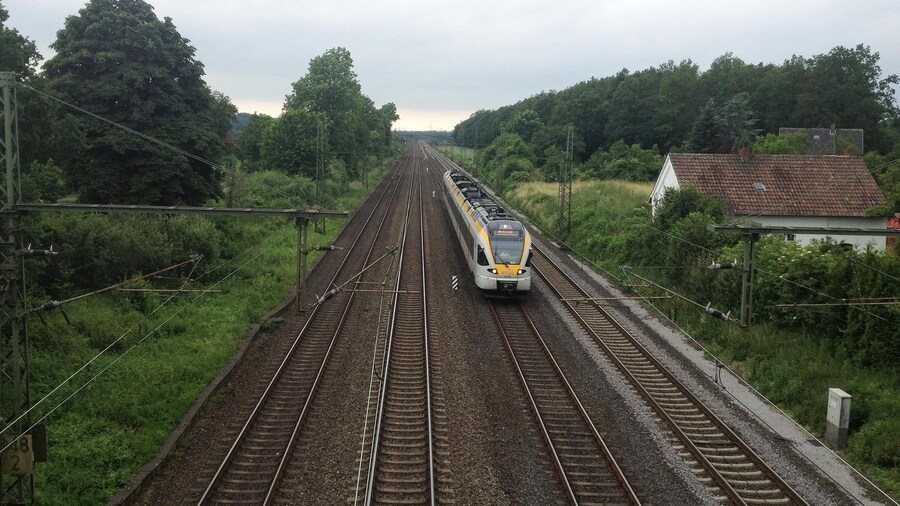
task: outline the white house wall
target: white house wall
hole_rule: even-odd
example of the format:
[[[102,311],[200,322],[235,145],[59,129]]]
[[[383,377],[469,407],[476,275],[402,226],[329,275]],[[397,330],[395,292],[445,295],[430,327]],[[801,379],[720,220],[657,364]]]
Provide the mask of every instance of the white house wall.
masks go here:
[[[805,217],[783,216],[753,216],[752,220],[759,223],[763,226],[784,227],[823,227],[846,228],[886,228],[887,218],[863,217]],[[885,250],[886,236],[880,236],[842,235],[836,234],[828,236],[839,243],[854,244],[860,251],[870,244],[877,250]],[[802,234],[796,234],[794,240],[801,245],[806,246],[810,244],[813,239],[825,239],[824,235]]]
[[[663,167],[661,170],[649,199],[651,206],[652,216],[655,216],[656,211],[666,191],[670,188],[679,189],[679,184],[669,156],[667,156]]]

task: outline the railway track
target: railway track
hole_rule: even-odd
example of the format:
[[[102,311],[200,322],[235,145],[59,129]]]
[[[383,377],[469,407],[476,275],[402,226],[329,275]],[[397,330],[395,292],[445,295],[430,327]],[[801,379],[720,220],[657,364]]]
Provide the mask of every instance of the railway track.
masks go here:
[[[533,267],[598,345],[646,400],[674,434],[676,449],[718,502],[740,504],[807,504],[797,493],[761,460],[759,456],[696,398],[660,363],[539,248],[535,245]]]
[[[400,253],[400,268],[397,272],[391,318],[382,358],[381,383],[374,419],[374,426],[365,491],[365,504],[437,504],[437,495],[434,464],[433,431],[428,345],[428,312],[426,298],[424,227],[420,168],[416,167],[416,178],[409,194]]]
[[[272,502],[292,451],[324,373],[335,344],[354,299],[354,291],[337,291],[326,304],[316,305],[257,403],[239,431],[224,458],[200,477],[205,485],[199,495],[198,503],[268,504]],[[399,166],[388,180],[376,204],[350,246],[345,249],[345,255],[330,284],[357,275],[376,257],[375,247],[379,234],[385,228],[389,205],[401,184]]]
[[[490,306],[540,428],[568,500],[574,504],[640,504],[639,500],[559,367],[525,309],[517,301],[492,301]]]

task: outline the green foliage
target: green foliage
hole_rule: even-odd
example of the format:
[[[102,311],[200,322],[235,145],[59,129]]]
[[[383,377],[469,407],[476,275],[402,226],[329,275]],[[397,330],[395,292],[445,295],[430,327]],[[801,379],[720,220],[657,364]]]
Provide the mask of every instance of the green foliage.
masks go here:
[[[488,180],[492,180],[498,190],[502,192],[520,182],[531,180],[533,176],[535,156],[530,146],[518,134],[508,133],[500,136],[489,146],[478,153],[478,165],[486,171],[484,175]]]
[[[692,150],[699,153],[714,153],[718,152],[723,148],[725,141],[724,135],[718,118],[719,114],[719,109],[714,99],[710,98],[700,111],[694,123],[690,141]]]
[[[756,140],[753,145],[753,152],[757,154],[781,154],[804,155],[811,154],[812,146],[808,136],[802,133],[783,135],[778,135],[770,133]]]
[[[527,142],[530,142],[535,133],[544,126],[536,112],[529,109],[517,111],[514,117],[508,121],[501,124],[501,130],[505,133],[509,133],[518,135]]]
[[[683,219],[692,213],[701,213],[706,215],[716,222],[721,222],[725,215],[724,203],[720,200],[702,193],[695,188],[689,186],[681,189],[671,189],[667,191],[657,210],[653,220],[653,226],[665,231],[673,228],[679,220]]]
[[[900,420],[894,418],[889,420],[879,420],[866,425],[854,435],[849,445],[851,453],[856,459],[886,468],[900,468],[900,438],[896,438],[900,431]]]
[[[75,16],[69,16],[52,46],[56,53],[45,65],[45,73],[55,91],[67,100],[106,118],[154,137],[207,160],[216,161],[225,151],[224,139],[236,110],[223,95],[211,92],[202,78],[204,68],[194,57],[194,49],[177,31],[171,19],[159,20],[150,5],[140,0],[92,0]],[[88,140],[86,155],[90,163],[69,168],[72,181],[79,188],[81,200],[94,203],[200,204],[219,194],[219,173],[209,165],[138,138],[132,134],[85,116],[78,116],[79,123]]]
[[[755,128],[758,121],[751,108],[749,94],[745,92],[741,92],[725,102],[719,111],[718,120],[724,134],[726,145],[730,144],[734,153],[739,149],[750,147],[759,130]]]
[[[732,151],[749,144],[755,135],[775,134],[780,127],[823,127],[837,120],[843,127],[865,129],[867,148],[887,153],[900,141],[900,117],[893,92],[898,79],[896,75],[882,76],[878,54],[862,44],[852,48],[836,47],[826,54],[807,58],[796,56],[780,64],[748,64],[728,53],[714,60],[706,72],[700,73],[697,65],[688,60],[676,64],[670,61],[657,67],[633,72],[624,69],[615,75],[581,82],[561,91],[544,92],[496,110],[479,110],[454,127],[453,138],[458,145],[488,146],[506,130],[500,127],[511,124],[518,114],[533,111],[544,126],[529,139],[539,157],[537,164],[545,174],[554,172],[543,165],[555,163],[552,156],[543,156],[549,147],[562,145],[557,129],[574,125],[576,133],[584,142],[584,150],[575,150],[582,162],[599,150],[607,150],[618,140],[647,149],[657,145],[663,152],[675,149],[708,153]],[[540,136],[545,129],[550,135]]]
[[[315,196],[315,183],[311,178],[304,176],[293,176],[277,171],[268,170],[251,173],[243,182],[245,190],[242,196],[234,202],[237,207],[257,207],[294,208],[305,203],[312,203]]]
[[[147,273],[187,260],[192,254],[203,253],[206,262],[216,262],[222,237],[211,222],[204,218],[193,216],[164,217],[132,215],[66,214],[42,214],[33,216],[29,224],[27,241],[43,245],[52,245],[60,254],[50,259],[35,259],[35,284],[57,299],[74,287],[94,289],[114,284],[142,273]]]
[[[0,3],[0,66],[3,70],[15,72],[19,79],[33,77],[36,68],[41,59],[41,55],[38,51],[34,42],[21,34],[14,28],[6,26],[9,16],[8,12]]]
[[[280,118],[268,127],[263,135],[260,150],[260,157],[261,165],[267,169],[281,172],[291,175],[302,175],[313,179],[316,175],[317,140],[318,124],[324,120],[320,115],[302,110],[288,110]],[[323,143],[327,146],[327,133],[323,131]]]
[[[600,179],[615,179],[635,181],[650,181],[655,179],[663,164],[663,158],[658,152],[655,145],[652,149],[644,150],[638,144],[626,145],[624,141],[620,140],[610,146],[608,151],[597,150],[585,164],[585,174],[590,177]]]
[[[239,159],[243,162],[244,166],[248,172],[260,169],[263,142],[266,135],[276,122],[274,118],[264,114],[253,114],[247,120],[241,131],[237,133],[236,142],[236,153]]]
[[[28,202],[55,202],[65,194],[66,188],[63,171],[54,164],[51,159],[46,163],[32,162],[27,170],[23,171],[21,178],[22,196],[22,200]]]
[[[900,143],[898,143],[888,155],[884,156],[870,152],[865,157],[866,165],[873,173],[885,197],[885,203],[868,210],[867,215],[889,217],[900,212]]]
[[[294,111],[312,114],[324,121],[331,154],[341,158],[348,167],[354,167],[368,155],[386,156],[391,147],[391,125],[399,118],[394,103],[388,103],[377,109],[371,100],[361,93],[361,88],[354,70],[352,57],[347,49],[340,47],[328,50],[310,61],[308,73],[293,84],[293,93],[287,97],[284,108],[286,113]]]

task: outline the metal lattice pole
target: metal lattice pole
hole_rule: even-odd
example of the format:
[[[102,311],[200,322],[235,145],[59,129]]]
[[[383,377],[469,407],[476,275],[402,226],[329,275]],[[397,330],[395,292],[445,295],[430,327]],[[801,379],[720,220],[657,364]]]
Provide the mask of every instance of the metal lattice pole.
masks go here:
[[[324,128],[323,123],[319,121],[317,127],[317,145],[316,168],[316,205],[322,208],[324,199],[323,188],[325,176],[324,155]],[[325,231],[325,224],[324,219],[315,221],[315,228],[317,233],[323,234]]]
[[[566,158],[560,166],[559,187],[559,212],[557,224],[557,236],[561,242],[565,241],[568,237],[571,230],[571,205],[572,183],[572,171],[574,138],[574,129],[570,125],[567,132],[566,153]]]
[[[0,72],[0,86],[2,90],[2,115],[3,131],[0,158],[3,162],[6,174],[2,190],[2,233],[0,237],[0,300],[2,324],[0,328],[0,416],[4,427],[8,427],[0,442],[4,449],[2,463],[2,479],[0,483],[0,504],[34,504],[33,466],[34,456],[31,435],[24,433],[30,428],[30,417],[26,414],[30,407],[30,373],[25,313],[25,281],[21,214],[15,207],[21,198],[15,89],[15,75],[11,72]]]

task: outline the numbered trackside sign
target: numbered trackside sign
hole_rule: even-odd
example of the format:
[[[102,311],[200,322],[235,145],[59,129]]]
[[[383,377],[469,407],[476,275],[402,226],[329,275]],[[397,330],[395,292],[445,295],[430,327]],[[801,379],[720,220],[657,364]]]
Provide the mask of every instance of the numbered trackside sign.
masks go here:
[[[7,447],[2,456],[2,473],[10,475],[28,475],[33,474],[34,468],[34,453],[31,435],[25,435],[14,438],[8,436],[4,438],[4,447]]]

